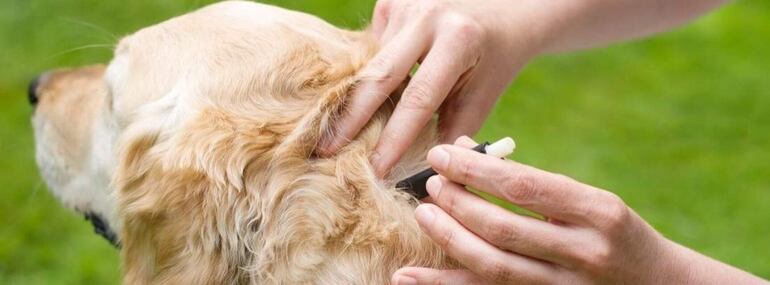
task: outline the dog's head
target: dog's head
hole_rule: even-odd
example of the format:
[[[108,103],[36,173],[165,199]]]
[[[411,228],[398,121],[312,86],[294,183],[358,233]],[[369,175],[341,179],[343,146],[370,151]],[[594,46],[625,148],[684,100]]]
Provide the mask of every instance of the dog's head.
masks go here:
[[[103,217],[121,241],[126,283],[232,283],[269,281],[294,282],[382,282],[396,267],[409,264],[440,266],[446,262],[442,254],[421,234],[411,215],[414,200],[392,188],[394,181],[423,167],[424,153],[436,137],[431,124],[388,180],[376,179],[368,160],[390,107],[382,108],[361,134],[335,157],[321,159],[312,155],[316,144],[342,108],[349,90],[354,87],[356,73],[376,51],[376,42],[365,33],[340,30],[312,16],[249,2],[223,2],[142,30],[121,40],[110,65],[49,72],[31,84],[30,98],[36,105],[34,120],[38,164],[49,187],[64,204],[80,212]]]

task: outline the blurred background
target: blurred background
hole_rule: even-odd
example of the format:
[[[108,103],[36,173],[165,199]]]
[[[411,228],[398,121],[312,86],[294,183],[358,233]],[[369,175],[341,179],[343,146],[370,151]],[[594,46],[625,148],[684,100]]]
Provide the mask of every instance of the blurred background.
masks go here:
[[[518,141],[517,160],[551,171],[558,172],[615,192],[663,234],[673,240],[765,278],[770,278],[770,85],[770,1],[748,0],[735,2],[683,28],[649,39],[585,52],[542,57],[529,64],[504,97],[477,138],[490,140],[510,135]],[[29,118],[31,111],[25,99],[27,82],[37,74],[50,68],[108,62],[117,39],[138,29],[197,8],[213,1],[132,0],[128,1],[80,0],[0,0],[0,284],[115,284],[120,279],[118,252],[93,232],[89,222],[61,207],[48,192],[36,170]],[[342,27],[359,28],[367,24],[374,2],[357,0],[288,0],[267,2],[310,13]]]

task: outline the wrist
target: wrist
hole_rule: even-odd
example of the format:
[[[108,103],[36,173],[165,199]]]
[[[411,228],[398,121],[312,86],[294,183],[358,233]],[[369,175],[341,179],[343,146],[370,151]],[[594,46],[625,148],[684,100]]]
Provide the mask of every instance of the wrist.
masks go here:
[[[507,36],[507,46],[516,48],[527,47],[526,53],[532,57],[564,49],[566,36],[579,19],[587,17],[588,7],[596,1],[551,1],[529,0],[519,0],[513,5],[499,5],[508,8],[504,13],[493,13],[499,17],[497,26],[501,29],[500,33]]]
[[[658,279],[655,283],[662,284],[692,284],[691,273],[692,275],[693,262],[692,257],[688,249],[680,245],[661,236],[662,251],[657,262],[654,263],[658,265],[654,270],[659,272]]]
[[[531,18],[532,26],[530,27],[534,37],[538,41],[536,55],[551,52],[557,44],[563,30],[561,27],[567,22],[565,15],[562,10],[563,8],[558,7],[549,1],[527,0],[526,8],[531,14]]]
[[[671,256],[670,269],[666,279],[660,280],[662,285],[664,283],[675,284],[767,284],[767,282],[758,277],[727,264],[716,260],[695,251],[672,241],[666,240],[670,249]]]
[[[547,12],[542,1],[534,0],[521,0],[515,1],[512,5],[510,1],[504,0],[497,3],[493,3],[488,6],[493,10],[483,14],[488,15],[481,19],[492,31],[493,37],[489,37],[492,46],[503,47],[506,52],[513,53],[504,55],[514,57],[522,64],[539,55],[543,52],[548,43],[550,36],[550,25],[543,14]]]
[[[537,33],[540,42],[538,54],[562,52],[583,49],[605,42],[612,37],[608,32],[615,29],[606,28],[607,25],[621,25],[623,21],[615,18],[616,23],[607,22],[608,14],[610,18],[618,17],[618,8],[623,6],[623,1],[589,0],[578,1],[570,0],[554,0],[550,1],[528,0],[522,0],[521,5],[526,7],[530,20],[534,24],[533,31]]]

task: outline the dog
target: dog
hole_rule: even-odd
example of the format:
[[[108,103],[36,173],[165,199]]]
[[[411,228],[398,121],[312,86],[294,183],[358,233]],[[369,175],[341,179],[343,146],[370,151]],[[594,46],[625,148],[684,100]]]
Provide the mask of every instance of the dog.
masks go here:
[[[333,122],[344,110],[346,99],[357,83],[357,73],[379,49],[377,42],[367,31],[342,30],[310,15],[252,2],[230,1],[217,3],[139,31],[120,40],[110,64],[46,72],[30,85],[30,100],[35,106],[33,122],[39,171],[54,195],[67,207],[86,215],[103,235],[120,245],[124,284],[385,284],[395,270],[406,265],[454,269],[457,265],[419,229],[412,212],[418,201],[395,187],[396,182],[428,166],[423,158],[437,139],[436,122],[431,122],[388,177],[378,179],[368,161],[393,105],[385,104],[357,137],[333,157],[318,157],[313,152],[320,139],[333,131]]]

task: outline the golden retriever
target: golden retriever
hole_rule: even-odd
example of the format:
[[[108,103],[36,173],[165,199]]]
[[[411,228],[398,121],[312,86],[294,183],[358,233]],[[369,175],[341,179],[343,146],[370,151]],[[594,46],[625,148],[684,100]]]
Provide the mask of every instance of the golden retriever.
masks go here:
[[[313,16],[256,3],[234,1],[218,3],[139,31],[121,40],[109,65],[52,71],[40,77],[31,92],[37,105],[33,116],[38,164],[45,181],[64,205],[95,218],[102,218],[120,241],[124,284],[385,284],[396,269],[410,265],[444,268],[456,266],[418,227],[412,215],[417,201],[394,187],[395,182],[426,167],[424,155],[436,140],[435,123],[431,123],[390,176],[377,179],[368,160],[392,106],[384,106],[353,141],[332,158],[314,157],[314,148],[344,106],[347,95],[357,82],[356,74],[378,49],[376,41],[365,32],[341,30]]]

